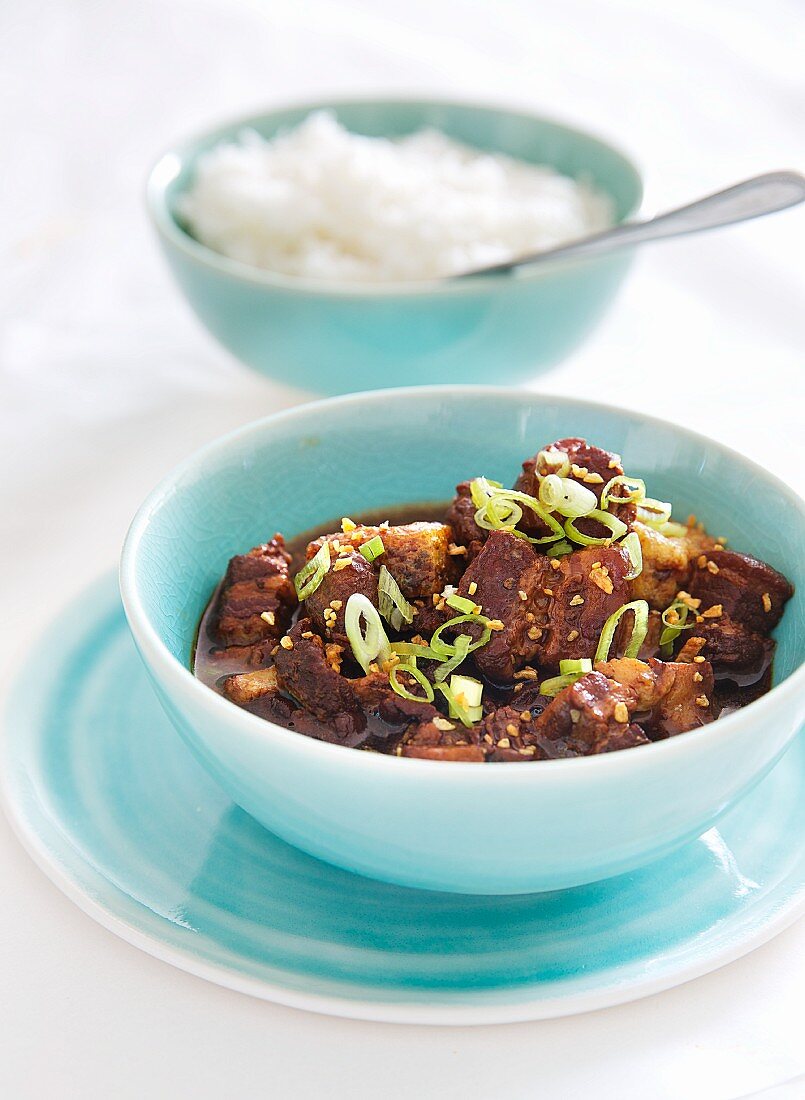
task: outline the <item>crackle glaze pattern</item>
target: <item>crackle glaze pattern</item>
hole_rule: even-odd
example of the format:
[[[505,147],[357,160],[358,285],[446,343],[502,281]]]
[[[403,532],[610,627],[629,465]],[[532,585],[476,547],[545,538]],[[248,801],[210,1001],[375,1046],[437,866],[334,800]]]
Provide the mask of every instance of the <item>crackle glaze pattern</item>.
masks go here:
[[[762,784],[702,837],[646,869],[574,890],[519,897],[462,896],[405,889],[349,874],[287,845],[234,805],[190,755],[161,712],[131,641],[111,577],[84,594],[52,628],[66,641],[45,669],[33,658],[16,692],[9,719],[4,768],[9,814],[27,846],[56,882],[96,918],[142,948],[214,981],[283,1002],[351,1016],[437,1022],[480,1022],[552,1016],[624,1001],[674,984],[735,958],[792,920],[805,902],[805,742],[801,738]]]
[[[122,591],[134,635],[162,703],[187,743],[231,797],[269,829],[314,855],[360,873],[413,886],[477,893],[514,893],[570,887],[632,869],[699,835],[773,766],[803,722],[803,605],[805,590],[803,503],[786,487],[736,454],[674,426],[594,404],[503,390],[453,387],[358,395],[297,408],[242,429],[196,455],[169,477],[144,506],[129,534],[122,564]],[[403,760],[329,746],[266,723],[214,694],[189,675],[188,664],[196,623],[229,557],[281,529],[291,536],[325,519],[419,499],[445,499],[459,479],[481,473],[512,484],[522,458],[548,441],[575,433],[599,441],[622,454],[628,470],[646,479],[654,496],[674,501],[677,516],[695,511],[738,549],[750,550],[786,572],[798,587],[778,631],[775,690],[746,709],[697,732],[644,748],[593,758],[504,767]]]
[[[237,357],[258,371],[313,392],[336,393],[407,384],[496,380],[514,382],[531,377],[563,358],[591,332],[612,300],[632,260],[630,251],[593,260],[572,261],[512,278],[479,279],[471,282],[411,285],[384,288],[310,283],[255,270],[215,254],[189,237],[173,218],[176,196],[188,185],[198,156],[221,141],[232,140],[246,126],[269,138],[283,128],[296,126],[312,109],[327,105],[350,130],[371,136],[400,136],[430,125],[472,146],[550,165],[569,176],[584,176],[613,197],[618,221],[627,217],[638,208],[643,190],[635,167],[614,149],[591,136],[550,121],[508,110],[426,101],[391,101],[320,104],[285,109],[238,121],[169,151],[154,168],[148,186],[149,208],[169,265],[188,301],[212,334]]]

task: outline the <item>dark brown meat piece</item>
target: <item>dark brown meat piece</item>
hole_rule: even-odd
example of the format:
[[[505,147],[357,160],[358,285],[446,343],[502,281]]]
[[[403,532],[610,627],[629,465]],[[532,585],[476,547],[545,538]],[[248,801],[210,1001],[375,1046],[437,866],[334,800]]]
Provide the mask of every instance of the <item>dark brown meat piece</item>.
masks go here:
[[[316,590],[305,602],[305,612],[313,621],[315,630],[338,644],[348,645],[344,623],[346,605],[351,595],[358,593],[366,596],[376,608],[378,601],[378,582],[376,569],[357,550],[347,555],[336,558]],[[324,613],[330,609],[336,617],[327,621]]]
[[[419,601],[420,606],[415,606],[415,616],[410,628],[414,632],[426,639],[430,638],[434,631],[449,619],[458,613],[445,605],[441,600],[438,607],[430,599],[429,601]]]
[[[625,577],[632,567],[628,553],[619,544],[606,547],[585,547],[555,560],[553,566],[546,568],[536,589],[531,609],[535,614],[535,626],[541,633],[537,659],[539,664],[556,670],[561,659],[593,658],[606,619],[625,603],[631,601],[630,584]]]
[[[564,750],[557,755],[586,755],[607,752],[612,748],[646,743],[639,736],[642,731],[628,732],[632,724],[631,717],[638,703],[635,692],[594,670],[560,692],[534,723],[534,736],[543,738],[542,750],[545,742],[560,742]]]
[[[220,661],[228,664],[235,662],[255,668],[261,668],[273,663],[273,651],[276,646],[276,640],[273,636],[260,642],[249,645],[237,645],[210,649],[207,656],[210,661],[216,662]]]
[[[250,645],[270,639],[276,642],[286,629],[297,603],[295,589],[289,574],[290,555],[286,551],[282,535],[276,534],[272,540],[230,560],[217,602],[214,618],[215,638],[225,645]],[[265,612],[274,617],[272,624],[260,616]]]
[[[539,633],[534,625],[533,615],[535,595],[542,590],[541,578],[548,568],[546,558],[539,558],[529,543],[506,531],[494,531],[462,577],[458,589],[460,595],[469,597],[481,606],[484,615],[503,624],[503,628],[492,633],[490,640],[474,653],[477,667],[484,676],[500,683],[510,682],[515,671],[533,659],[539,650]],[[480,629],[472,625],[466,632],[477,638]],[[466,623],[457,629],[464,630]]]
[[[553,450],[566,454],[571,464],[570,473],[566,475],[594,492],[599,502],[603,488],[614,477],[624,473],[619,456],[588,443],[581,438],[571,437],[556,441],[542,450]],[[515,484],[515,489],[535,497],[539,497],[539,480],[537,468],[538,454],[523,462],[523,471]],[[630,502],[609,509],[614,515],[629,526],[634,522],[637,507]],[[525,508],[520,526],[530,532],[540,526],[533,515]],[[579,530],[585,530],[583,521],[578,524]],[[599,530],[591,533],[600,533],[600,524]]]
[[[690,578],[689,590],[693,596],[701,600],[700,613],[707,622],[709,609],[716,608],[736,622],[759,634],[768,634],[779,621],[786,603],[794,591],[788,580],[770,566],[747,555],[729,549],[702,555],[697,559]]]
[[[700,651],[717,671],[736,677],[742,682],[750,682],[760,677],[771,663],[775,646],[773,638],[752,631],[740,623],[733,621],[729,615],[724,614],[717,619],[706,620],[695,626],[696,634],[702,637],[705,643]]]
[[[546,740],[537,727],[537,722],[542,712],[551,702],[545,698],[545,706],[532,709],[520,709],[519,697],[515,696],[510,704],[498,708],[485,717],[482,728],[482,741],[488,746],[489,758],[492,762],[515,760],[522,761],[551,759],[560,756],[583,755],[583,746],[545,744]]]
[[[437,708],[426,701],[408,700],[397,694],[391,687],[387,673],[379,672],[349,681],[360,705],[368,716],[375,716],[385,723],[397,728],[401,734],[409,727],[429,722],[441,716]],[[421,690],[413,683],[405,684],[413,691]],[[402,682],[407,683],[405,678],[401,673],[400,678]]]
[[[544,667],[556,669],[561,659],[577,659],[593,657],[605,620],[629,599],[629,582],[625,579],[632,566],[627,552],[620,546],[585,548],[553,560],[535,553],[528,543],[507,531],[494,531],[460,581],[459,594],[475,599],[486,616],[503,623],[503,629],[493,633],[488,643],[474,652],[476,663],[482,674],[499,683],[509,683],[517,670],[535,660]],[[477,638],[477,627],[469,631]]]
[[[699,727],[712,721],[717,715],[714,703],[714,680],[712,667],[707,661],[691,663],[663,662],[653,659],[646,663],[636,659],[620,658],[596,665],[596,671],[627,688],[634,694],[636,700],[634,710],[639,716],[640,725],[661,737],[673,736]]]
[[[313,622],[309,619],[300,619],[287,636],[289,647],[283,646],[282,641],[275,657],[275,665],[281,687],[315,718],[331,729],[333,742],[353,747],[365,740],[367,723],[351,683],[331,667],[321,638],[313,632]]]
[[[709,662],[691,664],[665,663],[663,669],[673,671],[673,681],[659,702],[653,726],[661,735],[670,737],[698,728],[718,718],[718,709],[715,699],[713,670]],[[661,662],[648,662],[652,666]]]
[[[613,731],[599,751],[605,753],[638,747],[652,742],[640,725],[636,723],[632,723],[623,729],[617,729]]]
[[[478,730],[466,728],[461,723],[438,716],[420,724],[408,732],[397,750],[399,755],[427,759],[472,762],[483,763],[486,757],[484,749],[479,742]]]
[[[374,563],[375,570],[384,564],[396,581],[407,599],[428,598],[456,578],[461,567],[456,563],[464,558],[451,553],[452,529],[445,524],[430,522],[417,522],[402,525],[358,526],[352,531],[331,534],[315,540],[309,544],[306,553],[308,559],[316,553],[325,538],[332,544],[337,542],[339,549],[346,547],[357,548],[377,535],[383,539],[385,551]]]
[[[477,556],[488,536],[489,532],[478,526],[474,519],[477,509],[471,497],[470,481],[463,481],[456,486],[456,495],[449,507],[445,518],[453,533],[453,540],[455,544],[466,547],[467,551],[466,563],[468,564]]]

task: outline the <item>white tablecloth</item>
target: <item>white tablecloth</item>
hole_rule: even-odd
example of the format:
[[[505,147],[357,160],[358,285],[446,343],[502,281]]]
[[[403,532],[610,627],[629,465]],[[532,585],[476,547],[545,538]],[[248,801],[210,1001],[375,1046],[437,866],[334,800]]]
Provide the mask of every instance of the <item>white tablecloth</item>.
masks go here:
[[[0,684],[3,688],[54,610],[115,560],[128,520],[151,484],[192,448],[243,421],[303,398],[251,375],[211,342],[186,310],[158,257],[141,206],[143,176],[150,159],[171,140],[215,120],[277,102],[359,92],[435,93],[522,104],[598,130],[631,151],[646,172],[646,209],[659,209],[762,169],[803,166],[802,10],[794,0],[647,3],[640,0],[500,0],[489,4],[441,0],[297,0],[283,4],[254,0],[6,0],[0,11],[0,103],[4,167],[0,177],[0,441],[3,613]],[[28,860],[2,823],[0,827],[0,1093],[15,1098],[175,1097],[511,1097],[727,1100],[787,1082],[805,1072],[805,925],[801,922],[749,957],[694,983],[635,1004],[572,1019],[506,1027],[445,1030],[365,1024],[318,1017],[250,1000],[171,969],[114,938],[73,907]],[[580,393],[672,417],[738,447],[802,488],[803,211],[794,211],[712,236],[647,249],[610,317],[585,347],[535,388]],[[805,1096],[805,1084],[793,1083],[773,1096]]]

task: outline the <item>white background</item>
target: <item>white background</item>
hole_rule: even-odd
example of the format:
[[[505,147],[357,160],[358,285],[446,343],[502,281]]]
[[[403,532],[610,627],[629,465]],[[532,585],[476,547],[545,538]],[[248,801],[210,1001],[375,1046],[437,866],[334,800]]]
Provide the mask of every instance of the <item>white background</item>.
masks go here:
[[[190,449],[238,423],[304,398],[249,374],[215,346],[189,315],[160,261],[143,215],[141,193],[147,163],[170,141],[218,119],[286,100],[359,92],[440,93],[529,106],[599,131],[629,150],[645,170],[648,212],[768,168],[805,166],[801,7],[793,0],[642,3],[637,0],[498,0],[493,4],[430,0],[298,0],[288,3],[173,0],[3,0],[0,24],[0,318],[0,574],[3,578],[0,683],[3,688],[56,607],[114,562],[128,519],[151,485]],[[429,1029],[338,1021],[260,1003],[175,971],[117,940],[69,904],[31,864],[0,822],[0,1093],[9,1097],[461,1097],[727,1100],[781,1084],[805,1072],[805,926],[802,921],[750,957],[689,985],[629,1006],[562,1021],[480,1029]],[[802,488],[802,399],[804,211],[798,210],[712,236],[646,250],[610,317],[584,348],[536,388],[585,394],[668,416],[738,447]],[[772,1095],[805,1096],[802,1081]]]

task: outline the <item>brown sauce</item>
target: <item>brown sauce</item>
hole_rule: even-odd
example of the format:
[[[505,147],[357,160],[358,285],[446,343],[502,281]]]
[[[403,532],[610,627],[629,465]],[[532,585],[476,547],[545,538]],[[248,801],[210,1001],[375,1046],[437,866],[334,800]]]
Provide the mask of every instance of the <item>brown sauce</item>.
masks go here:
[[[214,591],[202,617],[192,658],[192,669],[195,676],[221,695],[223,681],[230,675],[254,670],[255,666],[249,663],[250,647],[232,647],[223,650],[213,639],[210,630],[212,616],[221,584]],[[722,717],[752,702],[771,688],[772,670],[770,657],[759,668],[743,671],[734,678],[716,674],[715,697]],[[296,710],[296,704],[288,697],[276,695],[261,698],[244,708],[282,726],[299,732],[332,741],[332,735],[325,725]],[[356,513],[350,517],[357,523],[372,526],[387,521],[393,525],[422,521],[443,522],[448,504],[420,503]],[[292,572],[296,572],[304,564],[307,545],[317,537],[340,529],[341,517],[337,517],[289,539],[286,545],[292,557]],[[366,729],[362,731],[359,747],[369,751],[383,751],[384,742],[393,740],[402,731],[381,721],[377,715],[368,714]],[[504,705],[512,696],[514,688],[496,684],[481,676],[470,658],[462,670],[484,681],[484,698],[496,706]],[[361,672],[356,665],[353,676]],[[293,621],[300,615],[297,609]]]

